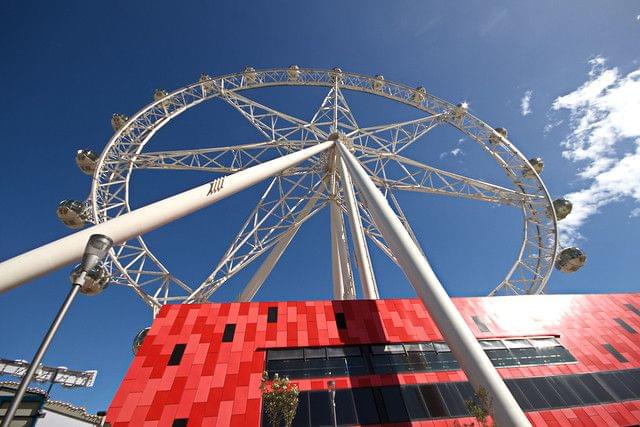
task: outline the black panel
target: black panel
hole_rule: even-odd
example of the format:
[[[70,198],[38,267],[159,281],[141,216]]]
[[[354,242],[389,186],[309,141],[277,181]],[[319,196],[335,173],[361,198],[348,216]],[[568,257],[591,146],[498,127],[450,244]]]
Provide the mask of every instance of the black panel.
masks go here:
[[[640,316],[640,309],[639,309],[632,304],[625,304],[625,307],[637,315]]]
[[[429,413],[426,407],[419,389],[417,386],[406,386],[401,389],[405,405],[410,419],[412,420],[416,420],[429,418]]]
[[[620,353],[611,344],[603,344],[604,348],[611,354],[620,362],[628,362],[628,360]]]
[[[635,398],[636,397],[634,392],[628,388],[622,379],[616,376],[614,372],[609,372],[605,373],[599,373],[595,375],[601,383],[605,385],[609,392],[619,401]]]
[[[500,367],[509,366],[518,366],[519,362],[515,355],[512,354],[511,351],[505,348],[506,349],[499,349],[485,350],[486,354],[492,362],[494,366]]]
[[[447,409],[441,396],[436,385],[434,384],[427,384],[419,386],[423,399],[432,418],[436,418],[441,417],[446,417],[449,415]]]
[[[300,393],[299,398],[298,406],[294,420],[291,427],[310,427],[309,401],[309,393]],[[272,427],[264,422],[264,415],[263,417],[263,425],[270,427]]]
[[[184,418],[180,419],[175,419],[172,424],[172,427],[187,427],[188,423],[188,419]]]
[[[282,350],[278,349],[268,350],[267,356],[267,360],[282,360],[299,359],[303,359],[303,349],[284,349]]]
[[[481,332],[490,332],[490,330],[484,322],[477,316],[472,316],[472,319],[478,328]]]
[[[227,324],[226,323],[225,328],[223,333],[222,342],[232,342],[234,337],[236,326],[235,324]]]
[[[585,405],[590,405],[595,404],[599,402],[599,400],[589,389],[581,380],[578,375],[567,375],[569,376],[558,377],[563,381],[569,386]]]
[[[455,387],[454,383],[441,383],[437,385],[441,394],[448,409],[449,414],[452,416],[462,416],[468,414],[465,403]]]
[[[338,329],[347,329],[346,323],[346,319],[344,313],[340,312],[336,312],[338,313],[335,313],[336,323]]]
[[[612,402],[615,400],[611,394],[605,390],[602,386],[596,379],[593,375],[590,374],[578,375],[579,378],[585,385],[593,395],[597,398],[600,403]]]
[[[384,403],[385,408],[389,422],[405,422],[409,420],[408,415],[403,400],[401,392],[399,387],[384,387],[380,389]]]
[[[615,374],[620,378],[629,389],[632,390],[636,397],[640,398],[640,374],[638,370],[632,371],[620,371]]]
[[[354,403],[352,392],[350,389],[342,389],[336,390],[335,399],[336,406],[337,424],[340,425],[345,425],[356,424],[357,420]]]
[[[515,381],[515,385],[520,389],[527,399],[531,404],[533,408],[538,409],[546,409],[552,407],[537,388],[532,380],[533,379],[519,379]]]
[[[549,404],[552,408],[559,408],[567,406],[566,402],[554,388],[550,382],[544,376],[539,378],[533,378],[532,380],[536,387],[544,397]]]
[[[613,319],[624,329],[628,332],[632,334],[636,334],[637,332],[634,328],[622,319],[618,318]]]
[[[184,352],[186,348],[186,344],[176,344],[172,352],[168,362],[168,366],[172,366],[179,365],[183,356]]]
[[[329,397],[327,391],[309,392],[309,405],[311,417],[310,418],[312,426],[332,426],[331,409],[329,405]]]
[[[277,323],[278,313],[278,308],[276,307],[270,307],[268,308],[267,319],[267,323]]]
[[[578,395],[569,385],[564,378],[560,376],[561,377],[549,377],[547,378],[550,383],[555,390],[560,394],[565,401],[567,406],[578,406],[582,405],[582,401]]]
[[[371,388],[357,388],[352,390],[359,424],[375,424],[380,423],[380,419],[376,403]]]
[[[533,409],[533,406],[527,398],[526,396],[517,384],[515,380],[505,380],[505,383],[518,403],[521,408],[525,411]]]

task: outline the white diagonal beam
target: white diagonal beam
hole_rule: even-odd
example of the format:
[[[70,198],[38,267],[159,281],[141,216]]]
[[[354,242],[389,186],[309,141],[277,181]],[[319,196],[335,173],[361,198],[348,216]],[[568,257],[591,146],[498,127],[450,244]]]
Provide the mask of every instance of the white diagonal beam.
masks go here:
[[[228,197],[328,149],[334,145],[334,141],[327,141],[282,157],[218,179],[127,213],[105,222],[95,225],[22,254],[0,263],[0,292],[6,291],[81,258],[87,241],[92,234],[103,234],[108,236],[117,244],[153,230]]]
[[[423,136],[435,128],[438,124],[442,123],[444,116],[442,113],[433,115],[409,121],[393,123],[358,129],[347,135],[352,139],[354,144],[388,152],[397,154],[410,146]]]
[[[498,425],[521,427],[531,425],[522,410],[444,289],[425,256],[418,248],[401,222],[395,214],[384,196],[377,188],[357,160],[341,143],[337,143],[338,150],[345,162],[355,184],[359,189],[373,217],[374,221],[395,255],[404,273],[427,309],[468,378],[476,390],[485,388],[493,402],[494,418]]]

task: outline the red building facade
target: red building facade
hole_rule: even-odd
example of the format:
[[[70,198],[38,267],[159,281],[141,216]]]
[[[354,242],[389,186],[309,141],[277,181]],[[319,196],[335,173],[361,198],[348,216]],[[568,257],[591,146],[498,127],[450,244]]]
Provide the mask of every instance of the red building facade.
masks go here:
[[[436,426],[463,425],[472,421],[464,404],[473,391],[421,302],[415,299],[237,303],[163,306],[134,359],[108,410],[107,421],[113,426],[256,426],[264,423],[259,385],[263,371],[288,375],[301,391],[300,402],[294,425],[325,425],[329,423],[327,381],[335,380],[338,423],[344,425],[404,424]],[[616,294],[612,295],[557,295],[453,299],[456,305],[533,424],[537,426],[632,426],[640,422],[640,294]]]

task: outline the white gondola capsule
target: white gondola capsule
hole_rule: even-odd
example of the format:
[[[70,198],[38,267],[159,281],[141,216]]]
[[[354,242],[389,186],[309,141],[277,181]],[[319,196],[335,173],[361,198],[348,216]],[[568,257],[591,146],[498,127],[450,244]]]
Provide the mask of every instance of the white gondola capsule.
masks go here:
[[[412,101],[419,104],[423,102],[425,100],[426,96],[426,90],[423,86],[418,86],[414,91],[412,95]]]
[[[468,110],[468,104],[467,102],[464,102],[457,104],[455,108],[453,110],[453,117],[455,121],[458,121],[462,119],[467,112]]]
[[[243,74],[245,79],[245,82],[249,84],[255,84],[257,81],[257,74],[256,70],[252,67],[246,67],[244,70]]]
[[[130,119],[126,116],[118,113],[116,113],[112,115],[111,122],[113,130],[117,132],[118,131],[122,129],[128,121]]]
[[[586,262],[587,257],[584,252],[580,249],[576,247],[569,247],[561,250],[557,258],[555,263],[555,267],[560,271],[566,273],[571,273],[576,271],[580,269]]]
[[[330,78],[331,76],[332,81],[340,83],[342,82],[343,75],[343,71],[338,67],[334,67],[330,73]]]
[[[136,355],[139,349],[142,345],[150,329],[150,327],[146,327],[138,332],[134,338],[132,345],[132,350],[134,355]]]
[[[572,203],[568,200],[564,198],[560,198],[553,201],[553,207],[555,211],[557,220],[561,220],[567,217],[571,213],[572,209]]]
[[[497,127],[491,135],[489,139],[491,143],[495,144],[499,144],[500,143],[505,139],[507,138],[508,134],[508,132],[506,128],[501,127]]]
[[[84,284],[80,287],[80,292],[86,295],[90,295],[91,296],[96,295],[103,291],[108,286],[110,279],[110,275],[105,266],[101,263],[99,263],[86,274]],[[73,284],[76,281],[80,275],[81,264],[74,268],[70,276],[70,279]]]
[[[168,92],[166,90],[160,89],[156,89],[154,92],[154,101],[159,101],[168,96]],[[170,106],[172,100],[168,99],[160,103],[165,110]]]
[[[211,77],[209,75],[202,73],[199,78],[199,83],[203,84],[201,86],[204,93],[206,95],[214,90],[214,84]]]
[[[287,73],[289,80],[293,81],[297,81],[300,77],[301,73],[298,65],[292,65],[288,67]]]
[[[374,79],[372,79],[371,84],[372,88],[377,91],[381,91],[384,86],[385,82],[384,76],[382,75],[376,75]]]
[[[58,206],[56,212],[58,218],[67,226],[75,229],[82,228],[86,223],[86,207],[83,202],[75,200],[63,200]]]
[[[96,169],[97,163],[99,156],[94,152],[90,150],[78,150],[75,157],[75,161],[80,170],[84,173],[88,175],[93,175]]]
[[[529,160],[529,162],[533,170],[538,174],[539,174],[543,171],[544,165],[543,159],[539,157],[535,158],[533,158]],[[534,178],[535,174],[528,168],[526,168],[523,173],[523,175],[527,178]]]

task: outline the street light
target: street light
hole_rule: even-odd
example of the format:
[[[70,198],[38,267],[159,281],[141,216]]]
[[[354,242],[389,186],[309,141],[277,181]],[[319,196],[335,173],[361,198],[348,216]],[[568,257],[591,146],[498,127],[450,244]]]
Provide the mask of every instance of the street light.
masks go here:
[[[0,427],[8,427],[14,417],[19,405],[23,398],[27,388],[41,362],[43,357],[59,327],[70,305],[79,291],[85,294],[94,295],[102,291],[108,283],[108,276],[105,276],[101,262],[105,257],[112,246],[113,242],[109,237],[99,234],[95,234],[90,236],[84,251],[81,263],[71,274],[72,287],[35,354],[27,372],[22,379]]]
[[[337,427],[337,420],[336,411],[335,396],[336,390],[335,385],[336,387],[335,381],[331,380],[327,382],[327,384],[329,395],[330,404],[330,408],[332,419],[332,426]]]

